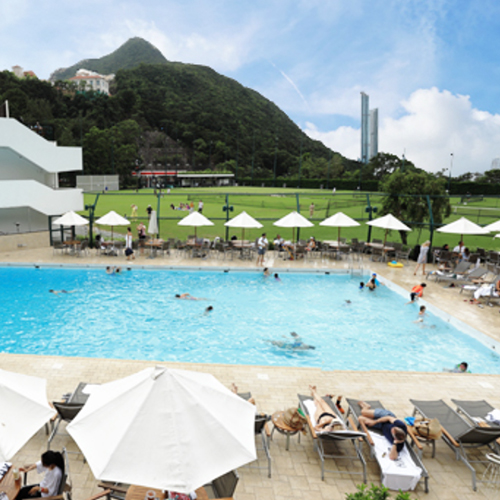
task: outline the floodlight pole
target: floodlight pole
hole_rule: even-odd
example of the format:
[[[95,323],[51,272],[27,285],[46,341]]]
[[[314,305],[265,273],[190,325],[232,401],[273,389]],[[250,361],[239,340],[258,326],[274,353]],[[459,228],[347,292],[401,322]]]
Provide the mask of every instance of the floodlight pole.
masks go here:
[[[278,141],[278,137],[276,134],[275,141],[275,146],[274,165],[273,170],[274,174],[273,181],[273,187],[276,187],[276,178],[277,160],[277,153]]]
[[[88,210],[89,214],[89,246],[92,246],[93,242],[93,226],[95,209],[100,195],[100,193],[97,193],[93,204],[91,205],[85,205],[85,210]]]
[[[451,153],[450,156],[451,156],[450,163],[449,173],[448,184],[448,194],[450,194],[450,191],[451,175],[453,165],[454,153]]]

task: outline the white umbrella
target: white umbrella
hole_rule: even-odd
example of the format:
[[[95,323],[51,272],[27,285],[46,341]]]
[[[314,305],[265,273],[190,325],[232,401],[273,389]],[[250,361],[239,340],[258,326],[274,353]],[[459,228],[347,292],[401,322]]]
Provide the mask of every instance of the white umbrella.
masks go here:
[[[151,214],[147,231],[149,234],[153,234],[153,235],[158,233],[158,226],[156,212],[154,209]]]
[[[89,221],[83,217],[73,211],[69,211],[60,217],[55,220],[51,223],[55,225],[70,226],[81,226],[89,224]]]
[[[202,214],[198,212],[193,212],[178,222],[178,225],[183,226],[190,226],[195,228],[195,239],[197,235],[197,227],[206,226],[212,226],[215,224],[212,222]]]
[[[293,232],[292,243],[295,239],[295,228],[306,227],[313,227],[314,225],[310,221],[300,214],[295,211],[290,213],[272,224],[276,226],[281,227],[293,228]]]
[[[223,474],[256,459],[254,435],[255,407],[230,391],[210,374],[174,369],[156,366],[119,380],[96,387],[81,411],[67,428],[86,458],[96,479],[130,483],[162,490],[170,490],[187,493]]]
[[[242,240],[244,240],[244,232],[246,228],[261,228],[264,226],[251,216],[244,211],[239,214],[239,215],[223,224],[228,227],[242,228]]]
[[[338,245],[340,249],[340,235],[341,227],[352,227],[361,225],[358,222],[346,215],[342,212],[339,212],[319,223],[320,226],[338,227]]]
[[[477,234],[488,234],[489,231],[474,223],[464,217],[463,217],[436,230],[439,232],[454,234],[461,234],[461,241],[463,241],[463,235],[466,234],[472,235]]]
[[[483,229],[488,231],[489,232],[495,232],[500,231],[500,220],[499,220],[484,227]]]
[[[11,459],[37,431],[53,417],[56,412],[48,405],[46,390],[46,380],[36,377],[7,371],[0,369],[0,462],[6,461]]]
[[[113,230],[114,226],[125,226],[131,223],[125,218],[121,216],[114,211],[107,212],[108,213],[96,220],[96,224],[105,225],[111,226],[111,239],[113,243]]]
[[[499,234],[497,234],[493,237],[496,238],[500,238],[500,232]]]
[[[367,222],[368,225],[385,229],[384,246],[386,245],[387,235],[389,230],[406,231],[411,231],[411,229],[391,214],[387,214],[387,215],[377,219]]]

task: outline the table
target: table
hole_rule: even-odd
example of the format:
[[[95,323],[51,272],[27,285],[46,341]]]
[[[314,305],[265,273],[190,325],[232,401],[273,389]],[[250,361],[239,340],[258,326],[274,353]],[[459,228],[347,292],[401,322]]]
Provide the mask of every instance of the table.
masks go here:
[[[286,450],[289,451],[289,445],[290,437],[298,433],[298,440],[300,444],[300,430],[294,429],[290,427],[284,423],[283,418],[284,411],[279,411],[272,414],[273,429],[271,433],[271,440],[275,429],[282,434],[286,435]]]
[[[395,251],[395,247],[385,246],[383,244],[377,243],[366,243],[366,247],[367,246],[371,248],[382,250],[385,252],[391,252]]]
[[[330,247],[337,249],[342,248],[347,249],[350,247],[347,243],[341,242],[340,241],[340,246],[338,240],[324,240],[323,243],[325,243]]]
[[[163,245],[164,241],[163,239],[153,239],[146,241],[145,245],[150,247],[150,258],[154,258],[153,255],[153,249],[154,251],[154,256],[156,256],[158,249],[161,249]]]
[[[167,498],[164,492],[153,488],[149,488],[141,486],[135,485],[131,485],[128,489],[124,500],[145,500],[147,492],[151,490],[155,492],[155,495],[158,500],[164,500]],[[197,500],[208,500],[208,495],[204,487],[196,489]],[[221,500],[233,500],[232,497],[230,498],[219,499]]]
[[[21,473],[18,480],[14,482],[13,473],[13,469],[14,469],[13,465],[0,481],[0,491],[4,492],[8,496],[9,500],[13,500],[17,495],[21,488],[22,484]]]

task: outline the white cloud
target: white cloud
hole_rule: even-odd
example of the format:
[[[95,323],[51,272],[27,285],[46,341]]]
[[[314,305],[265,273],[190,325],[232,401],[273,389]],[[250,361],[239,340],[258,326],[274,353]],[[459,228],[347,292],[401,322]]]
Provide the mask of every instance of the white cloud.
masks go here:
[[[406,157],[418,167],[434,172],[450,166],[451,152],[454,156],[452,175],[458,175],[467,172],[482,172],[490,167],[492,159],[500,156],[500,115],[491,113],[473,108],[469,96],[454,95],[448,91],[441,91],[434,87],[429,89],[420,89],[412,93],[409,98],[401,103],[405,114],[399,118],[385,118],[379,125],[379,151],[392,153],[401,156],[406,150]],[[310,137],[323,141],[326,145],[348,157],[355,159],[360,156],[360,130],[350,127],[340,127],[332,131],[322,132],[311,123],[307,123],[305,131]]]

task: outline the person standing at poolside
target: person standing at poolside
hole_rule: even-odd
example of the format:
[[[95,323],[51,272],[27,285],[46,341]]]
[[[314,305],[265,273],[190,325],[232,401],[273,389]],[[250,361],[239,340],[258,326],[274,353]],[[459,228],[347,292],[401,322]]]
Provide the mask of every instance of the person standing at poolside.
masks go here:
[[[422,274],[425,275],[425,267],[427,262],[429,247],[430,249],[430,241],[428,240],[422,244],[418,258],[416,267],[414,271],[414,275],[416,275],[421,264],[422,266]]]
[[[263,233],[261,237],[258,240],[257,244],[258,254],[257,261],[256,265],[259,266],[260,265],[264,266],[264,256],[268,246],[268,241],[266,237],[266,233]]]
[[[137,227],[138,237],[139,238],[140,254],[143,255],[144,253],[144,247],[146,239],[146,228],[145,226],[141,221]]]
[[[134,252],[132,247],[133,239],[132,233],[130,227],[128,227],[126,236],[125,237],[125,253],[127,260],[135,259],[135,257]]]

